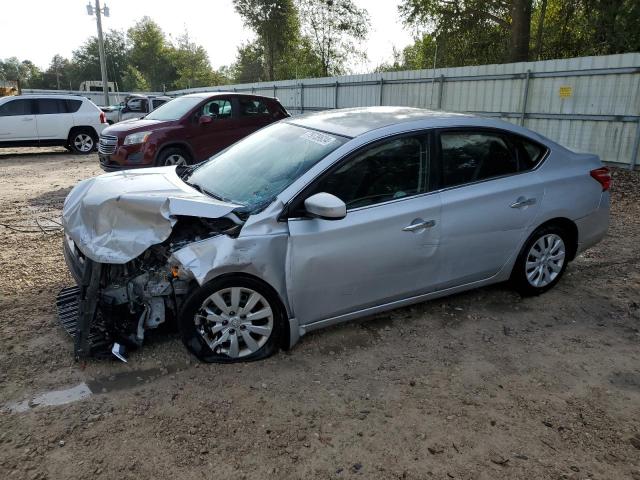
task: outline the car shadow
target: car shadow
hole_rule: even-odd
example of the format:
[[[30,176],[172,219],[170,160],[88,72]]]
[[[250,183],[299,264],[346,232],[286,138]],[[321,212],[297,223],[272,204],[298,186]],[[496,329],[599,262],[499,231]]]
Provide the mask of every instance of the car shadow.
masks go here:
[[[62,157],[64,156],[73,155],[72,153],[63,148],[53,150],[43,149],[23,151],[19,151],[11,150],[4,152],[0,149],[0,160],[6,159],[27,157],[31,157],[35,158],[49,156],[58,156]]]
[[[62,209],[63,204],[65,199],[73,187],[68,187],[64,188],[60,188],[56,190],[45,192],[35,197],[28,199],[28,204],[33,207],[46,210],[53,209]]]

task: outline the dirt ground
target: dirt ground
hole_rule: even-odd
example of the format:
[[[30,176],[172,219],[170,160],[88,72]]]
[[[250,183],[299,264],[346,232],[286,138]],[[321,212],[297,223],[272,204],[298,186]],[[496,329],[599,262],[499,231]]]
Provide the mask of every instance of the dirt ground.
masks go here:
[[[63,261],[60,234],[16,233],[0,226],[0,408],[0,479],[216,479],[313,478],[422,479],[640,479],[640,174],[615,169],[611,229],[605,241],[573,262],[557,288],[540,297],[523,299],[501,284],[310,334],[293,349],[262,362],[240,365],[206,365],[195,362],[174,334],[159,335],[129,359],[129,363],[93,360],[84,366],[73,362],[71,340],[56,322],[54,308],[55,293],[72,282]],[[31,225],[59,217],[63,199],[75,182],[100,172],[96,155],[77,157],[60,150],[19,149],[0,151],[0,223]],[[32,400],[20,414],[5,407],[44,392],[76,386],[85,381],[94,393],[84,400],[61,406],[39,406]]]

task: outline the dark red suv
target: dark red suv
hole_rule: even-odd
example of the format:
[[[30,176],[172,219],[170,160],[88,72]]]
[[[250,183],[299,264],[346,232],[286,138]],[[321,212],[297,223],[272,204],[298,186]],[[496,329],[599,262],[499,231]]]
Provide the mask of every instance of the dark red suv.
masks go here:
[[[200,162],[264,126],[289,116],[283,106],[274,98],[245,94],[224,92],[214,93],[194,93],[173,99],[142,118],[120,122],[105,129],[101,134],[98,149],[102,170],[109,171],[153,166],[180,165]]]

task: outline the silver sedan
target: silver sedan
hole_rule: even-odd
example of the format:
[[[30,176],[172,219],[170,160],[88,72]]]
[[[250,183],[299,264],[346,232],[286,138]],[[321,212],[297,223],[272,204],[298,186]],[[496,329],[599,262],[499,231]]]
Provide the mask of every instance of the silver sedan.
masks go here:
[[[83,292],[78,328],[88,335],[92,322],[105,321],[115,344],[140,345],[147,331],[176,318],[185,346],[204,362],[223,362],[259,359],[293,345],[307,332],[352,319],[486,285],[509,280],[522,295],[538,295],[556,285],[571,259],[603,238],[608,228],[610,175],[597,156],[573,152],[525,128],[494,119],[400,107],[375,107],[329,111],[284,120],[258,131],[200,165],[118,172],[83,181],[70,194],[64,205],[65,257]],[[96,292],[94,302],[85,292]]]

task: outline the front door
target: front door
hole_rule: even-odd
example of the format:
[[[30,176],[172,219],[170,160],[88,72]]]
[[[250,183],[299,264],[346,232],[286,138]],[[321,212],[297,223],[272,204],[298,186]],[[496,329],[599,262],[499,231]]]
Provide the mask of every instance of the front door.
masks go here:
[[[532,143],[530,151],[514,143],[521,142],[508,134],[495,131],[456,130],[439,134],[442,177],[442,228],[441,251],[442,268],[440,289],[490,278],[500,270],[516,252],[528,227],[534,220],[544,193],[544,187],[537,171],[529,171],[536,160],[523,158],[536,148]]]
[[[236,117],[234,103],[231,98],[221,97],[216,97],[202,104],[194,114],[187,128],[186,135],[194,153],[196,162],[203,161],[227,147],[242,137],[237,128],[238,124]],[[211,118],[211,123],[200,123],[200,117],[207,116]]]
[[[365,148],[341,163],[304,194],[302,198],[321,192],[328,192],[343,200],[347,206],[347,216],[340,220],[326,220],[315,218],[305,218],[301,209],[294,209],[288,222],[290,231],[287,286],[295,315],[302,325],[427,292],[437,283],[441,201],[439,192],[429,193],[430,183],[427,135],[412,135],[390,139]]]
[[[38,141],[38,136],[37,126],[34,113],[33,99],[17,98],[9,101],[0,106],[0,142],[19,141]]]

